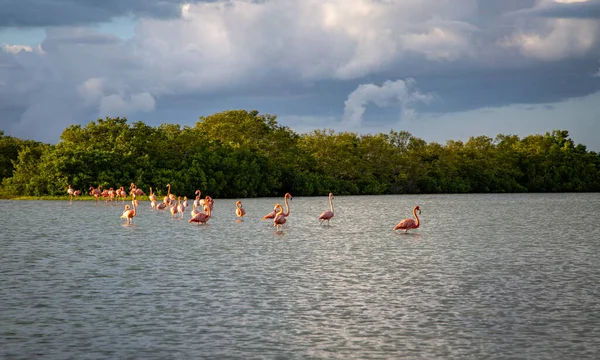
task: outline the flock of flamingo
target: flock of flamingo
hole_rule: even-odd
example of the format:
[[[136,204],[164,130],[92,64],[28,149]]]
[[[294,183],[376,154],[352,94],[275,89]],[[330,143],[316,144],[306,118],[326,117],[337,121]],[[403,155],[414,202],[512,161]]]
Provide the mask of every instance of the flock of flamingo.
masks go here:
[[[167,195],[159,203],[150,186],[150,193],[148,197],[152,210],[164,210],[169,209],[171,216],[183,218],[183,214],[188,206],[188,198],[174,195],[170,192],[171,186],[167,184]],[[192,204],[191,218],[187,222],[199,225],[206,224],[211,217],[211,211],[214,205],[214,201],[209,195],[201,199],[201,190],[195,190],[196,197]],[[273,211],[263,216],[262,220],[272,219],[276,231],[281,232],[287,218],[290,214],[288,199],[292,201],[292,195],[287,192],[284,196],[285,211],[280,203],[275,204]],[[121,216],[129,226],[133,223],[133,219],[137,214],[137,208],[140,202],[135,198],[146,194],[133,183],[131,183],[129,191],[131,198],[132,205],[126,205]],[[102,186],[95,188],[91,185],[89,195],[94,196],[97,202],[101,197],[107,202],[121,199],[125,201],[128,195],[123,186],[116,190],[112,188],[101,190]],[[406,233],[410,229],[417,229],[421,225],[417,213],[422,214],[418,205],[413,208],[413,218],[404,219],[394,227],[394,230],[402,230]],[[321,225],[326,221],[328,226],[334,216],[333,193],[329,193],[329,201],[330,209],[323,212],[317,217]],[[246,212],[243,207],[242,202],[237,200],[235,212],[239,221],[243,221]],[[67,191],[70,196],[70,201],[81,194],[81,190],[75,190],[69,185]]]

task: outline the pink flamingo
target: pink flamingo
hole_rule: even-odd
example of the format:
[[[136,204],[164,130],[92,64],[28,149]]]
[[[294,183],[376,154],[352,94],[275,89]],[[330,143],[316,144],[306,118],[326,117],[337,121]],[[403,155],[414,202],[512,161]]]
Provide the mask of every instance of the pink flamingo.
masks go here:
[[[334,194],[330,192],[329,194],[330,210],[324,211],[318,218],[320,221],[321,219],[320,224],[321,224],[325,221],[327,221],[327,225],[329,225],[329,223],[330,219],[334,217],[334,211],[333,202]]]
[[[214,206],[214,201],[211,196],[206,196],[205,199],[201,200],[202,205],[208,205],[212,211]]]
[[[179,200],[177,204],[174,203],[174,201],[171,205],[170,211],[172,216],[172,217],[176,217],[178,212],[178,208],[180,204],[180,197]]]
[[[181,201],[181,196],[179,196],[178,199],[177,212],[178,216],[180,215],[182,219],[183,217],[183,213],[185,209],[185,201],[183,204]],[[188,199],[186,198],[185,198],[186,200]]]
[[[157,195],[153,194],[152,187],[148,188],[150,189],[150,193],[149,197],[148,197],[150,201],[156,202],[156,196]]]
[[[133,210],[131,210],[129,205],[126,205],[122,215],[121,214],[121,218],[125,218],[127,224],[132,224],[133,220],[133,216],[134,218],[136,216],[137,202],[135,199],[135,194],[132,194],[132,198]]]
[[[117,190],[116,195],[117,193],[117,198],[122,198],[123,202],[123,204],[127,196],[127,192],[125,191],[123,186],[122,186]]]
[[[242,201],[237,201],[236,204],[236,214],[240,220],[243,220],[243,216],[247,215],[246,214],[245,209],[244,211],[243,206],[241,202]]]
[[[286,221],[286,217],[285,217],[283,212],[283,208],[280,204],[276,204],[275,209],[279,209],[276,214],[273,221],[275,228],[276,226],[277,231],[282,231],[278,228],[283,227],[283,225]]]
[[[196,190],[195,193],[197,195],[193,203],[193,208],[200,207],[202,205],[201,202],[200,195],[201,197],[201,192],[200,190]]]
[[[72,202],[72,199],[75,192],[73,188],[72,188],[70,184],[68,185],[68,189],[67,191],[70,197],[70,202]]]
[[[137,186],[132,182],[130,186],[130,193],[134,193],[137,196],[144,195],[144,193],[141,189],[137,188]]]
[[[89,195],[92,196],[94,196],[96,201],[96,203],[101,195],[101,190],[100,190],[102,186],[100,184],[96,190],[93,186],[90,186],[90,191]]]
[[[151,202],[151,209],[154,210],[157,208],[156,197],[154,193],[153,195],[152,188],[151,186],[150,189],[150,193],[149,197],[148,197]]]
[[[104,199],[105,200],[105,204],[108,204],[109,192],[108,190],[104,189],[101,194],[101,195]]]
[[[169,184],[167,184],[168,191],[167,195],[163,198],[163,202],[167,205],[171,205],[174,200],[176,199],[174,195],[170,193],[171,185]]]
[[[288,201],[288,197],[291,201],[293,199],[291,194],[290,193],[286,193],[284,196],[284,200],[286,207],[286,212],[282,213],[284,214],[282,215],[286,217],[289,216],[290,212]],[[271,219],[275,218],[276,214],[276,210],[275,208],[272,212],[267,214],[268,215],[263,216],[262,220]]]
[[[196,222],[198,225],[205,224],[210,219],[211,215],[211,210],[209,205],[205,203],[204,208],[204,212],[202,212],[198,213],[189,220],[188,219],[188,223]]]
[[[421,211],[418,205],[413,208],[413,216],[415,217],[416,221],[412,218],[408,218],[403,220],[394,227],[394,230],[404,230],[405,234],[409,229],[415,229],[419,228],[420,224],[420,221],[417,215],[417,210],[421,215]]]
[[[109,192],[108,190],[109,200],[112,202],[114,200],[116,192],[115,191],[112,186],[111,188],[110,186]]]

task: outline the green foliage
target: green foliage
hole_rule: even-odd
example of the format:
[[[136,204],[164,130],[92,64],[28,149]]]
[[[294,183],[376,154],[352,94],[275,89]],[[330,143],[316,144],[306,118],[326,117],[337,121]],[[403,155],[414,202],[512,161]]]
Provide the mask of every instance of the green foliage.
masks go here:
[[[426,142],[405,131],[363,135],[323,129],[300,135],[277,123],[275,115],[261,115],[256,111],[234,110],[203,117],[192,128],[168,123],[153,128],[141,122],[129,124],[126,118],[106,118],[90,122],[87,126],[75,125],[65,128],[57,145],[49,145],[5,136],[0,130],[0,174],[2,178],[0,197],[49,197],[64,196],[69,185],[87,195],[90,187],[106,189],[123,187],[127,191],[132,182],[149,194],[149,186],[160,199],[166,195],[168,183],[172,194],[194,198],[195,189],[216,198],[280,196],[289,191],[296,196],[326,195],[330,191],[340,195],[347,194],[431,193],[600,191],[600,157],[570,139],[566,130],[520,138],[514,135],[499,135],[494,139],[485,136],[473,137],[466,141],[449,141],[444,145]]]

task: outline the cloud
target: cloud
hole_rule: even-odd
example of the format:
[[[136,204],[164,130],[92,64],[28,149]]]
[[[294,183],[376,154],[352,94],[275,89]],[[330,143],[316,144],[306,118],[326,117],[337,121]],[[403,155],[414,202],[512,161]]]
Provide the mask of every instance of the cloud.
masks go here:
[[[560,1],[544,1],[540,3],[542,5],[532,8],[526,9],[522,9],[513,13],[513,15],[522,16],[532,16],[552,18],[573,19],[600,19],[600,1],[596,0],[564,0]]]
[[[502,42],[502,45],[508,47],[514,47],[520,50],[525,56],[547,61],[552,61],[561,60],[566,58],[579,57],[586,55],[592,50],[597,48],[600,37],[600,22],[593,20],[582,20],[556,19],[549,25],[549,29],[543,32],[519,32]]]
[[[181,0],[162,0],[158,1],[150,0],[125,1],[117,0],[104,0],[100,1],[90,0],[30,0],[26,1],[18,0],[5,0],[0,10],[0,27],[6,27],[73,26],[107,22],[113,18],[121,16],[134,15],[142,17],[169,18],[179,17],[181,13],[181,6],[185,3]],[[192,2],[195,0],[187,0],[186,2]]]
[[[28,52],[32,52],[33,50],[30,46],[26,45],[10,45],[6,44],[1,47],[4,52],[16,54],[22,51]]]
[[[112,1],[105,2],[65,0],[49,1],[33,0],[26,6],[17,0],[0,9],[0,25],[45,26],[46,37],[39,47],[2,49],[0,55],[0,127],[17,136],[40,136],[39,140],[55,141],[62,130],[71,123],[87,123],[91,118],[127,114],[130,119],[143,116],[144,121],[192,123],[201,115],[232,108],[248,108],[278,114],[289,121],[308,126],[311,119],[335,119],[334,125],[349,124],[371,126],[376,122],[391,123],[416,111],[420,114],[452,112],[519,103],[535,104],[586,95],[598,90],[600,85],[590,74],[596,72],[600,50],[598,25],[588,19],[558,19],[546,16],[514,16],[515,12],[549,6],[547,1],[515,0],[496,2],[465,0],[442,2],[435,0],[336,0],[202,1],[148,0],[133,2]],[[125,40],[113,35],[104,34],[88,25],[131,14],[136,19],[135,32]],[[442,101],[409,100],[414,96],[436,93]],[[395,81],[388,79],[416,79]]]
[[[592,75],[592,77],[600,77],[600,67],[597,72]]]
[[[433,100],[434,96],[431,94],[422,94],[416,88],[416,81],[410,78],[405,80],[387,81],[380,86],[373,84],[360,84],[357,89],[351,93],[345,103],[343,118],[345,125],[353,126],[357,126],[362,123],[367,104],[372,103],[379,107],[385,107],[396,106],[400,108],[402,118],[414,118],[416,114],[416,110],[412,106],[418,103],[427,103]]]
[[[84,106],[98,109],[97,117],[102,117],[107,116],[111,117],[124,116],[144,112],[149,112],[155,109],[155,99],[149,92],[132,93],[128,93],[124,90],[115,88],[106,83],[106,79],[97,77],[88,79],[80,85],[77,89],[83,100]]]

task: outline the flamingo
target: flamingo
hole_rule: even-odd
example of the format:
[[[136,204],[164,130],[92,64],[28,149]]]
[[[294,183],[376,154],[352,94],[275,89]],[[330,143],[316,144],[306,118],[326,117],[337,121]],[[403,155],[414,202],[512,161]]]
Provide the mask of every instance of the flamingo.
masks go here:
[[[403,220],[394,227],[394,230],[404,230],[405,234],[409,229],[415,229],[419,228],[420,224],[420,221],[417,215],[417,210],[421,215],[421,211],[418,205],[413,208],[413,216],[415,217],[416,221],[412,218],[408,218]]]
[[[269,213],[262,217],[262,220],[271,219],[273,219],[275,216],[277,212],[278,207],[276,206],[275,206],[272,212]]]
[[[286,193],[284,196],[284,200],[286,207],[286,212],[282,213],[284,214],[282,215],[286,217],[289,216],[290,212],[288,201],[288,197],[291,201],[293,199],[292,195],[290,193]],[[271,219],[273,219],[276,215],[276,210],[275,208],[272,212],[264,216],[263,216],[262,220]]]
[[[329,223],[330,219],[334,217],[334,212],[333,201],[334,195],[330,191],[329,196],[330,210],[324,211],[318,218],[320,221],[321,219],[320,224],[321,224],[325,221],[327,221],[327,225],[329,225]]]
[[[109,200],[112,202],[114,200],[116,192],[115,191],[112,186],[111,188],[110,186],[109,192],[108,190]]]
[[[243,216],[247,215],[246,214],[245,209],[244,211],[243,206],[241,202],[242,201],[237,201],[236,204],[236,214],[240,220],[243,220]]]
[[[97,203],[99,197],[101,194],[101,186],[100,184],[96,190],[93,186],[90,186],[90,191],[89,195],[92,196],[94,196]]]
[[[150,189],[150,193],[149,197],[148,197],[151,202],[151,209],[153,210],[157,208],[156,197],[154,193],[153,195],[152,188],[151,186]]]
[[[205,199],[204,199],[200,201],[202,205],[202,206],[207,205],[209,206],[211,210],[213,209],[214,205],[214,201],[210,196],[206,196]]]
[[[80,195],[81,194],[81,190],[77,190],[75,191],[74,191],[73,195],[76,197]]]
[[[104,189],[101,194],[101,195],[104,199],[105,200],[105,204],[108,204],[109,192],[108,190]]]
[[[156,204],[156,209],[159,210],[164,210],[166,208],[167,204],[163,202],[159,203]]]
[[[182,203],[184,210],[189,206],[188,201],[188,199],[185,195]]]
[[[130,192],[133,193],[137,196],[144,195],[144,193],[141,189],[137,188],[137,186],[132,182],[130,186]]]
[[[178,208],[180,204],[180,197],[178,203],[179,204],[172,203],[170,210],[172,217],[177,216],[178,210]]]
[[[168,205],[171,205],[172,201],[175,200],[175,196],[174,195],[170,193],[171,185],[169,184],[167,184],[168,192],[166,196],[164,197],[163,202]]]
[[[193,208],[200,207],[202,205],[201,202],[200,195],[201,197],[201,192],[200,190],[196,190],[195,193],[197,195],[193,203]]]
[[[70,202],[72,202],[72,199],[75,192],[73,188],[72,188],[70,184],[68,185],[68,189],[67,191],[70,197]]]
[[[181,196],[178,197],[177,214],[182,216],[180,217],[183,218],[183,213],[185,209],[186,205],[185,204],[185,200],[183,204],[181,201]],[[186,198],[185,198],[186,200],[188,199]]]
[[[117,191],[117,197],[123,198],[122,199],[124,204],[124,202],[127,196],[127,192],[125,191],[123,186],[121,186]]]
[[[275,228],[276,226],[277,231],[282,231],[278,228],[281,226],[282,228],[286,221],[286,217],[285,217],[283,212],[283,208],[280,204],[276,204],[276,206],[275,207],[279,209],[276,214],[273,221]]]
[[[210,206],[209,207],[207,203],[203,208],[204,212],[202,212],[198,213],[189,220],[188,219],[188,223],[196,222],[198,225],[205,224],[210,219],[211,215],[211,211]]]
[[[148,199],[154,202],[156,202],[156,196],[157,195],[153,194],[152,189],[152,187],[150,187],[150,194],[148,198],[150,198]]]
[[[121,214],[121,218],[125,218],[127,224],[131,224],[133,223],[133,219],[136,215],[136,211],[137,207],[135,198],[135,194],[132,194],[132,198],[133,210],[131,210],[129,205],[126,205],[122,215]]]

